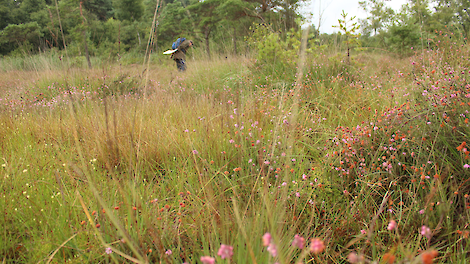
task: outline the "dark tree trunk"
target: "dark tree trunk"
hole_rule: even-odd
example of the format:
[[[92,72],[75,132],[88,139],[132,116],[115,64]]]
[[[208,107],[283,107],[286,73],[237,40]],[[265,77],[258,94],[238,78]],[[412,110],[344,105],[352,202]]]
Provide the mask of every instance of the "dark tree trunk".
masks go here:
[[[89,53],[87,43],[86,36],[86,32],[87,31],[83,30],[84,44],[85,54],[87,61],[89,69],[93,68],[92,67],[91,61],[89,55]]]
[[[236,56],[237,52],[237,44],[236,46],[237,40],[236,29],[234,26],[233,31],[233,39],[234,53]]]
[[[87,61],[89,69],[93,68],[92,67],[90,59],[89,54],[87,43],[86,34],[86,23],[85,25],[86,18],[83,16],[82,7],[83,2],[81,0],[79,4],[80,11],[80,15],[81,15],[83,20],[82,23],[82,24],[84,28],[82,32],[84,39],[84,44],[85,54]]]
[[[210,28],[206,27],[205,30],[204,35],[206,47],[206,52],[209,59],[211,59],[209,43]]]

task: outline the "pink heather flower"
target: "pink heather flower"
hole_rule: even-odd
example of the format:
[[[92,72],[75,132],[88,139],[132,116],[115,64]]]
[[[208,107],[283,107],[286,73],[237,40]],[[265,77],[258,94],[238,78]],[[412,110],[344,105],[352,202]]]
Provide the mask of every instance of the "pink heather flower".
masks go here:
[[[219,255],[222,259],[231,258],[231,257],[233,254],[233,247],[228,245],[222,244],[221,245],[218,251],[217,255]]]
[[[167,255],[171,255],[172,253],[173,252],[169,249],[164,253]]]
[[[200,259],[203,264],[215,264],[215,258],[213,258],[209,256],[201,256]]]
[[[276,246],[272,243],[270,243],[267,249],[270,254],[274,257],[278,256],[277,255],[277,250]]]
[[[362,228],[360,232],[362,233],[360,234],[364,234],[363,235],[367,233],[367,231],[363,229]]]
[[[109,247],[108,247],[105,249],[105,253],[109,255],[110,254],[113,252],[111,248]]]
[[[421,228],[420,234],[425,237],[429,239],[431,238],[432,234],[430,228],[424,225]]]
[[[423,210],[422,208],[419,212],[419,214],[424,214],[425,212],[424,208]]]
[[[297,234],[294,237],[294,241],[293,239],[292,245],[293,247],[297,247],[301,249],[304,247],[305,243],[305,239]]]
[[[463,164],[463,168],[468,169],[470,168],[470,165],[469,164],[465,164],[464,166]]]
[[[324,242],[320,239],[319,238],[315,238],[311,240],[310,249],[312,253],[317,254],[321,253],[325,248]]]
[[[192,153],[196,155],[198,154],[198,151],[197,150],[193,150]]]
[[[353,252],[349,253],[347,258],[350,263],[359,263],[360,259],[356,252],[352,251]]]
[[[391,231],[392,230],[396,228],[397,224],[395,220],[391,220],[388,225],[387,229]]]
[[[265,233],[262,238],[263,244],[263,246],[268,246],[270,245],[272,241],[272,237],[270,233]]]

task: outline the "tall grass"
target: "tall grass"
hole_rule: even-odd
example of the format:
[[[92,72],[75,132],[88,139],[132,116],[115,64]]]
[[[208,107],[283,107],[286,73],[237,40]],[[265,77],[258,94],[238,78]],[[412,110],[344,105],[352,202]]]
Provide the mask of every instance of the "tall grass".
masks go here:
[[[463,261],[468,254],[468,153],[465,143],[468,137],[468,68],[434,63],[448,58],[432,51],[409,58],[401,59],[384,55],[361,54],[347,69],[327,54],[308,59],[303,72],[295,70],[279,76],[263,75],[266,71],[255,67],[249,59],[235,57],[210,60],[190,60],[188,72],[179,74],[170,62],[154,57],[149,68],[111,64],[90,71],[77,68],[38,68],[26,73],[3,67],[0,127],[2,194],[0,203],[3,210],[0,252],[3,262],[142,263],[200,263],[202,256],[214,257],[218,263],[318,263],[392,261],[407,263]],[[233,246],[233,256],[217,255],[221,244]],[[436,82],[447,87],[436,90]]]

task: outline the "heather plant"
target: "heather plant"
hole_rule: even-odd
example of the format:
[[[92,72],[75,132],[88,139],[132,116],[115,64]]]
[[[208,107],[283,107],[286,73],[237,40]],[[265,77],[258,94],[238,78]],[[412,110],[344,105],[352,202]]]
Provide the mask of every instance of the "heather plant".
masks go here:
[[[372,204],[380,205],[379,212],[387,212],[389,219],[401,219],[398,225],[401,233],[410,233],[422,228],[420,243],[425,249],[438,241],[439,247],[453,252],[462,250],[460,243],[462,233],[461,228],[466,225],[468,217],[467,186],[466,181],[468,157],[465,147],[469,132],[467,115],[468,101],[466,80],[469,74],[464,53],[458,58],[462,63],[456,63],[451,53],[444,53],[433,50],[425,50],[411,59],[414,79],[407,88],[409,92],[402,95],[403,99],[395,99],[396,105],[381,113],[376,111],[373,118],[352,127],[338,127],[336,136],[331,140],[330,151],[326,152],[327,161],[339,189],[348,197],[354,197],[351,203],[356,204],[356,199],[368,201]],[[396,78],[400,78],[405,74],[398,72]],[[368,236],[373,236],[369,229]],[[362,215],[359,209],[356,214]],[[407,99],[412,94],[412,100]],[[456,234],[453,230],[459,230]]]

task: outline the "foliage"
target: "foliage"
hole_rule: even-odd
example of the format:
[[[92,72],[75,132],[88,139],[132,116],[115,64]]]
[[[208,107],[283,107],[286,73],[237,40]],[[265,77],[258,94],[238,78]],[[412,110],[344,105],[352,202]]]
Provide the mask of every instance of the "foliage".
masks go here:
[[[344,12],[344,10],[343,9],[342,14],[341,13],[342,19],[338,19],[338,21],[339,25],[333,27],[336,27],[340,29],[340,33],[345,35],[345,40],[343,41],[346,45],[347,49],[347,63],[349,66],[350,62],[350,52],[352,48],[360,45],[359,39],[360,35],[361,34],[356,32],[359,30],[360,26],[358,22],[354,22],[354,21],[356,17],[355,16],[351,17],[348,18],[348,14]]]
[[[20,46],[24,45],[28,45],[28,43],[32,43],[37,42],[39,38],[42,34],[39,30],[39,25],[35,22],[28,23],[17,25],[13,25],[11,24],[4,28],[0,33],[0,43],[5,43]]]
[[[394,10],[389,7],[385,7],[385,2],[391,0],[370,0],[366,1],[359,1],[359,4],[363,10],[369,13],[369,15],[366,19],[360,20],[362,25],[362,35],[369,35],[372,31],[376,35],[381,30],[389,23],[394,14]]]
[[[266,25],[254,25],[252,34],[246,39],[250,46],[256,50],[256,65],[267,70],[272,70],[273,68],[280,72],[295,67],[299,59],[300,54],[301,36],[302,32],[292,29],[285,38],[282,38],[281,34],[274,32]],[[310,45],[306,52],[309,55],[315,53],[313,52],[320,48],[316,45]]]

